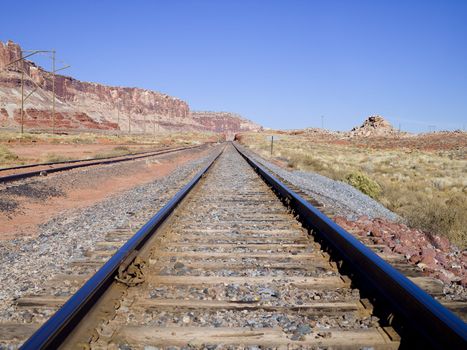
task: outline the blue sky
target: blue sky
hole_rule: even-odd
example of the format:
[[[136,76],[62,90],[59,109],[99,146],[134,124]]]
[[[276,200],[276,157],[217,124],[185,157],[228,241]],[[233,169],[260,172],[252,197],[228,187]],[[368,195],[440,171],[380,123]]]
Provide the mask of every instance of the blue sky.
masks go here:
[[[75,1],[3,1],[0,8],[0,41],[11,39],[27,49],[56,49],[58,58],[73,66],[66,73],[79,79],[114,85],[140,87],[164,92],[187,101],[193,110],[217,110],[237,112],[267,127],[287,129],[320,126],[323,115],[325,127],[337,130],[346,130],[361,123],[369,114],[381,114],[402,130],[427,131],[430,124],[439,129],[467,128],[467,0],[411,1],[295,1],[238,0],[196,1],[183,0],[160,1]],[[45,65],[44,57],[38,61]]]

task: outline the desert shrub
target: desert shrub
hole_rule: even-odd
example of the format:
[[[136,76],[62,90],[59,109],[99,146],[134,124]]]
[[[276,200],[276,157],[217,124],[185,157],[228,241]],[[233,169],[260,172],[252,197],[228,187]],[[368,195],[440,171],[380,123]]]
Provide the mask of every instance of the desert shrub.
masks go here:
[[[324,171],[320,172],[321,174],[330,178],[334,180],[341,181],[345,181],[345,177],[347,173],[345,170],[341,169],[337,166],[333,165],[332,164],[329,168]]]
[[[379,196],[381,192],[381,188],[378,183],[365,174],[359,171],[355,172],[352,172],[345,177],[345,181],[352,186],[359,190],[363,193],[375,199]]]
[[[18,159],[18,155],[17,155],[9,150],[8,148],[2,145],[0,145],[0,162],[10,162]]]
[[[130,147],[129,149],[127,146],[118,146],[113,148],[114,151],[118,152],[127,153],[125,154],[131,153]]]
[[[53,153],[49,153],[48,155],[47,153],[46,160],[44,161],[49,162],[60,162],[72,160],[73,158],[68,157],[61,155]]]
[[[76,144],[92,144],[95,142],[95,138],[91,137],[85,137],[81,136],[79,137],[75,137],[70,140],[71,143]]]
[[[301,153],[285,152],[284,155],[288,160],[288,166],[292,168],[309,169],[316,171],[321,171],[327,168],[327,165],[323,161],[312,156],[308,154]],[[280,152],[275,152],[278,153]],[[281,154],[282,157],[282,153]]]
[[[465,214],[467,211],[467,198],[463,195],[456,195],[445,201],[439,198],[434,198],[430,200],[421,201],[413,203],[413,206],[405,208],[404,215],[411,226],[420,228],[428,232],[434,233],[448,237],[450,241],[456,244],[462,249],[467,248],[467,237],[465,234],[465,227],[467,227],[467,217]]]
[[[106,158],[120,156],[126,155],[131,153],[131,151],[128,147],[124,146],[116,146],[118,147],[114,147],[112,150],[98,153],[94,155],[94,158]]]
[[[37,135],[30,134],[28,133],[23,133],[25,134],[21,134],[15,138],[22,143],[35,142],[39,139]]]

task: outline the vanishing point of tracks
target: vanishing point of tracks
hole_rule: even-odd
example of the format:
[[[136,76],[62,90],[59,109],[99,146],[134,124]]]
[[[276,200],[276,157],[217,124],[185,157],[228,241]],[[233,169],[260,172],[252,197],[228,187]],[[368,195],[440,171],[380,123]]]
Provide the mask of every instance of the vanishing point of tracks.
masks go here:
[[[304,200],[289,190],[258,164],[242,155],[231,145],[227,145],[219,157],[204,169],[159,212],[122,246],[84,286],[23,345],[25,349],[47,348],[148,349],[174,347],[191,348],[310,348],[391,349],[401,347],[459,348],[466,345],[466,327],[463,322]]]

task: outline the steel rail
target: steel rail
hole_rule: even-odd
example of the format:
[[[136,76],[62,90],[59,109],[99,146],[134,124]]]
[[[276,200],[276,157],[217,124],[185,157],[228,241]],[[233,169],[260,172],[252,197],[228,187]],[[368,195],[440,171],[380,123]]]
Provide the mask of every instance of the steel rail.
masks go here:
[[[45,323],[22,345],[20,349],[28,350],[47,349],[57,349],[104,293],[114,280],[119,268],[132,253],[138,250],[155,234],[157,230],[209,169],[222,153],[222,149],[211,162],[197,173],[191,181],[187,184],[158,212],[103,265],[81,288]]]
[[[240,154],[275,192],[292,208],[306,226],[313,229],[319,235],[351,266],[353,272],[357,273],[363,283],[371,286],[396,315],[402,316],[404,325],[408,325],[411,331],[415,330],[416,334],[403,333],[410,336],[410,346],[421,347],[424,338],[426,345],[441,349],[467,349],[467,325],[463,321],[402,274],[354,237],[281,182],[264,167],[243,152],[238,146],[233,144]],[[401,344],[405,343],[403,338]]]
[[[157,151],[140,153],[128,156],[119,156],[104,158],[99,160],[95,159],[83,164],[76,164],[65,166],[20,173],[3,176],[0,177],[0,183],[9,182],[32,177],[41,175],[44,172],[51,173],[96,165],[110,164],[144,158],[178,151],[192,149],[199,147],[203,145],[197,145],[197,146],[173,148],[171,149]],[[67,161],[54,163],[52,164],[84,162],[88,160],[73,160],[71,161]],[[0,169],[0,172],[6,170],[11,170],[9,169]],[[53,165],[45,163],[41,165],[41,166],[48,165]],[[35,164],[34,166],[40,166],[39,164]]]
[[[56,165],[70,163],[84,162],[110,159],[119,158],[127,156],[134,156],[156,152],[170,150],[175,148],[169,148],[163,149],[158,149],[150,151],[145,151],[130,153],[119,155],[107,157],[82,159],[75,159],[52,162],[34,163],[15,166],[0,168],[0,173],[4,171],[8,171],[35,167],[39,166]],[[200,147],[198,146],[192,146],[195,147]]]

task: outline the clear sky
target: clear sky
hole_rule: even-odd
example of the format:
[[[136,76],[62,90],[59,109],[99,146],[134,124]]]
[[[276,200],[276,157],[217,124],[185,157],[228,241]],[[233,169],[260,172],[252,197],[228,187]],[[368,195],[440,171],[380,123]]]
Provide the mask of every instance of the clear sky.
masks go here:
[[[369,114],[381,114],[402,130],[425,131],[433,124],[438,129],[467,128],[467,0],[409,1],[355,1],[307,1],[225,0],[103,1],[24,1],[2,1],[0,5],[0,41],[11,39],[27,49],[56,49],[58,58],[73,66],[67,73],[79,79],[114,85],[142,87],[167,93],[187,101],[193,110],[217,110],[237,112],[267,127],[286,129],[321,126],[321,116],[324,116],[324,127],[337,130],[346,130],[361,123]]]

